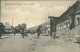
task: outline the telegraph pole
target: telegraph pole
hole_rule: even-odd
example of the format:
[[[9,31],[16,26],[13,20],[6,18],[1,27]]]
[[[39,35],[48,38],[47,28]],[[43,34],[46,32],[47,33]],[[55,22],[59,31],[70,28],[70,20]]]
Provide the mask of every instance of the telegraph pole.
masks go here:
[[[27,23],[26,24],[26,30],[27,28]],[[26,22],[27,22],[27,18],[26,17]]]
[[[1,0],[0,1],[0,23],[1,21]]]
[[[12,18],[12,34],[13,32],[13,16]]]
[[[13,25],[13,16],[12,18],[12,27]]]
[[[46,22],[47,22],[46,14],[45,12],[45,16]],[[47,23],[45,24],[47,25]]]
[[[49,17],[48,19],[49,15],[49,12],[47,17],[48,21],[49,23]]]

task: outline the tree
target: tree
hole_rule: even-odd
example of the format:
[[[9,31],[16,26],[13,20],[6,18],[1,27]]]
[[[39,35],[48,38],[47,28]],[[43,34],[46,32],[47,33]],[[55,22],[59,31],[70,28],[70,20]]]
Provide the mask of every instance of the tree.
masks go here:
[[[26,29],[26,24],[24,22],[23,24],[19,24],[18,27],[21,31],[21,29]]]
[[[7,27],[9,27],[11,25],[7,22],[5,22],[4,26]]]
[[[24,23],[21,25],[23,29],[26,29],[26,24]]]
[[[22,28],[21,23],[20,25],[19,23],[18,27],[21,31]]]

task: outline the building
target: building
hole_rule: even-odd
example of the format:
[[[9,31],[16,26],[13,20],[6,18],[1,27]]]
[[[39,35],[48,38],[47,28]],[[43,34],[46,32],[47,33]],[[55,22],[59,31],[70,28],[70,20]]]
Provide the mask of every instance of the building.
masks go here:
[[[57,17],[49,16],[50,20],[50,34],[52,39],[53,33],[57,32],[56,31],[56,20],[59,18]],[[55,38],[55,35],[54,36]]]
[[[46,36],[50,35],[50,24],[46,24],[48,25],[42,27],[42,34],[46,35]]]
[[[53,21],[51,17],[50,19],[52,20],[51,23],[51,29],[54,29],[55,30],[56,34],[56,36],[64,36],[65,34],[65,39],[67,36],[67,40],[68,39],[72,38],[71,39],[75,37],[76,35],[80,35],[80,1],[78,0],[78,1],[74,3],[71,7],[69,5],[69,9],[68,7],[67,11],[64,12],[60,17],[55,20],[54,21],[55,16],[54,18],[53,16]],[[50,31],[53,32],[53,30]],[[55,28],[53,28],[54,26]],[[54,24],[54,22],[55,22],[55,23]],[[56,28],[56,31],[55,29]]]

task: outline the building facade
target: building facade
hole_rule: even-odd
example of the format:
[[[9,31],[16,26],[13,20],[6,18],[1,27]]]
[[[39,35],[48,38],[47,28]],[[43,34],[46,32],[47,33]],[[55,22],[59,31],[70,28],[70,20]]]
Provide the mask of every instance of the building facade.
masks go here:
[[[54,28],[52,28],[53,25],[56,29],[57,30],[54,32],[56,32],[56,36],[62,36],[66,35],[67,39],[70,39],[71,37],[71,39],[75,37],[76,35],[80,35],[80,1],[78,0],[78,1],[74,3],[71,7],[69,5],[69,9],[66,9],[68,10],[64,12],[60,17],[55,20],[52,20],[52,18],[49,18],[53,21],[52,22],[50,22],[54,24],[51,24],[51,30],[52,29],[53,29],[56,30]],[[52,32],[53,30],[50,31]],[[56,23],[54,23],[54,22],[55,22]],[[54,25],[55,24],[55,27]]]

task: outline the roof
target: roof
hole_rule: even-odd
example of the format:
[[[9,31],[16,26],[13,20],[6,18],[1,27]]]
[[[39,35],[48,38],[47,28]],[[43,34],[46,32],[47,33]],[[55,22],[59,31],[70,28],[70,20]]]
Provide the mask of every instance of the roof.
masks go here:
[[[79,1],[75,2],[70,8],[69,6],[69,9],[64,12],[60,17],[60,18],[67,14],[68,13],[70,13],[71,15],[70,10],[71,10],[77,6],[78,2]]]
[[[58,18],[60,17],[50,16],[47,18]]]
[[[70,16],[71,14],[75,14],[77,5],[78,5],[79,1],[77,1],[70,7],[69,5],[69,9],[64,12],[56,21],[58,23],[62,22],[58,20],[62,20],[63,22],[63,19],[61,18],[67,19],[67,16]]]

